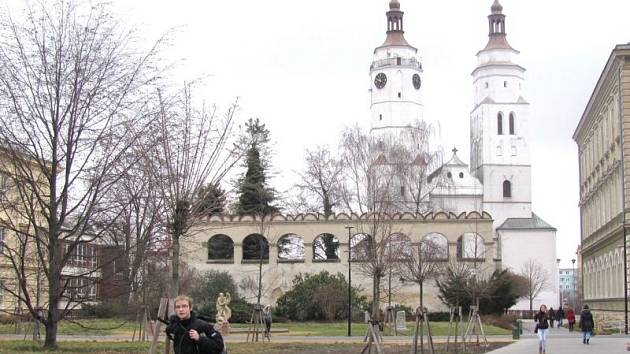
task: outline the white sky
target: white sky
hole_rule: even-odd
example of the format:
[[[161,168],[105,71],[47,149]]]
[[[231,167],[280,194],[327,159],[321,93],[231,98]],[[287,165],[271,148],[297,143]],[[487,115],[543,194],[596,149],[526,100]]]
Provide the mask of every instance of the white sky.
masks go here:
[[[234,97],[240,97],[242,118],[259,117],[267,124],[276,143],[273,162],[280,175],[273,181],[277,190],[286,190],[295,178],[293,171],[301,169],[304,149],[319,144],[336,145],[342,127],[360,123],[367,126],[369,119],[369,70],[373,49],[385,40],[387,0],[301,1],[217,0],[116,0],[116,8],[150,40],[172,27],[178,27],[178,33],[168,54],[172,58],[187,58],[176,71],[177,79],[182,81],[208,74],[206,98],[225,108]],[[579,239],[578,179],[577,148],[571,137],[603,67],[614,45],[630,41],[630,2],[626,0],[502,0],[510,45],[521,52],[519,63],[526,68],[526,99],[531,103],[530,142],[532,170],[533,208],[536,213],[558,229],[558,253],[562,267],[570,267]],[[493,0],[400,0],[405,16],[405,38],[418,49],[422,59],[425,118],[441,125],[440,139],[446,152],[456,145],[463,160],[469,161],[469,113],[472,108],[472,84],[470,74],[477,64],[475,55],[487,42],[487,18]]]

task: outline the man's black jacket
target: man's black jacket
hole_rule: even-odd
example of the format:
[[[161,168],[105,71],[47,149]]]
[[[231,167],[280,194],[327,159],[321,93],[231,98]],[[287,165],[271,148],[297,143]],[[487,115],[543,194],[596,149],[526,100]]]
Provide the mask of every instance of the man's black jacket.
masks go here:
[[[185,320],[180,320],[175,314],[169,318],[169,324],[165,330],[168,337],[173,341],[175,354],[221,354],[224,347],[222,336],[219,332],[215,331],[212,325],[202,320],[197,318],[193,311],[191,317]],[[199,341],[196,342],[189,337],[189,332],[192,329],[196,330],[200,336]]]

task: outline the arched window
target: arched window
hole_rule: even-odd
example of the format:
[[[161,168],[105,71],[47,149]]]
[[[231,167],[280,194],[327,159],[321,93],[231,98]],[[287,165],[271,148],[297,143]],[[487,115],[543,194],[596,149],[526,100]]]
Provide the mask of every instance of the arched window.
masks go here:
[[[211,237],[208,242],[208,260],[233,260],[234,256],[234,244],[232,240],[229,236],[222,234],[218,234]]]
[[[319,261],[330,261],[339,259],[339,240],[332,234],[325,233],[319,235],[314,239],[313,244],[313,256],[314,260]]]
[[[385,253],[386,259],[394,261],[403,261],[411,256],[412,246],[411,242],[408,236],[401,233],[393,233],[387,238],[386,242]]]
[[[479,235],[474,233],[466,233],[458,238],[457,245],[457,253],[458,259],[463,260],[481,260],[485,259],[485,246],[483,238]]]
[[[497,134],[499,135],[503,135],[503,116],[501,112],[499,112],[497,116]]]
[[[277,243],[278,251],[278,260],[295,261],[304,260],[304,256],[305,252],[303,239],[299,236],[293,233],[289,233],[284,235],[279,238]]]
[[[515,135],[515,116],[513,112],[509,114],[509,134],[511,135]]]
[[[421,244],[421,248],[423,256],[428,259],[435,260],[448,260],[448,242],[447,238],[443,235],[439,233],[429,233],[422,238]]]
[[[503,197],[506,198],[510,198],[512,197],[511,188],[511,182],[507,180],[506,179],[503,183]]]
[[[372,238],[369,234],[360,233],[352,236],[350,244],[351,258],[352,261],[366,261],[369,259],[373,249],[372,250],[373,243]]]
[[[261,260],[259,259],[268,260],[269,258],[269,246],[268,242],[265,237],[259,234],[249,234],[243,241],[242,247],[243,249],[243,260]]]

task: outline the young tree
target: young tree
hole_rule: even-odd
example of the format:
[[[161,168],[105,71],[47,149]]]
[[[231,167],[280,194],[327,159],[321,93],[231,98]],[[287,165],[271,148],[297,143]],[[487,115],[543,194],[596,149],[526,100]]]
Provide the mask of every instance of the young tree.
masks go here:
[[[550,277],[548,273],[541,264],[533,259],[530,259],[522,265],[520,275],[526,279],[525,288],[526,286],[526,297],[529,301],[529,307],[530,311],[533,311],[533,302],[535,298],[537,298],[540,293],[549,286],[549,281]]]
[[[170,297],[179,295],[179,285],[180,239],[190,234],[191,228],[196,221],[205,214],[206,199],[202,192],[206,184],[217,185],[240,158],[238,152],[229,149],[231,133],[237,108],[237,103],[232,104],[222,116],[217,114],[217,106],[208,107],[203,102],[198,106],[194,103],[192,94],[193,84],[186,84],[182,90],[167,98],[159,94],[159,110],[156,116],[158,130],[155,144],[146,151],[147,160],[151,162],[151,169],[159,183],[157,188],[164,210],[167,231],[170,237],[171,257],[171,280]]]
[[[298,188],[298,193],[297,197],[301,208],[307,211],[323,212],[327,217],[333,214],[333,208],[340,204],[342,182],[340,179],[342,172],[342,167],[340,161],[333,156],[327,146],[318,146],[313,150],[306,149],[306,167],[304,171],[299,173],[301,181],[294,186]]]
[[[147,126],[146,92],[159,83],[158,43],[147,50],[137,48],[134,33],[114,19],[107,5],[99,2],[83,6],[78,1],[27,2],[23,20],[4,13],[0,19],[0,138],[13,197],[2,202],[2,227],[14,234],[17,246],[6,254],[18,279],[18,290],[8,289],[46,328],[45,347],[56,348],[58,323],[77,301],[63,301],[71,280],[62,276],[62,271],[77,248],[101,238],[113,223],[101,224],[98,229],[93,228],[93,221],[102,210],[103,199],[120,175],[112,169]],[[46,280],[47,301],[38,302],[39,294],[28,283],[34,266]],[[48,308],[44,315],[35,307],[45,303]],[[93,270],[71,277],[76,279],[92,275]]]

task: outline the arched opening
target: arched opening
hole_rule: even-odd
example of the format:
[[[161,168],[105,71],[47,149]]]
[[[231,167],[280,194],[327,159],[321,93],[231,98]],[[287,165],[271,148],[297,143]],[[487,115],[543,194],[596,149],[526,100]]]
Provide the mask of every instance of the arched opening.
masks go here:
[[[279,238],[277,243],[278,251],[278,259],[288,261],[303,261],[305,252],[304,244],[303,239],[299,236],[293,233],[289,233],[284,235]]]
[[[366,261],[370,259],[373,249],[373,241],[371,236],[367,234],[363,233],[353,235],[350,242],[351,261]]]
[[[458,238],[457,245],[457,255],[458,259],[463,260],[485,260],[485,246],[483,238],[479,235],[475,233],[466,233]]]
[[[448,242],[447,238],[443,235],[439,233],[429,233],[422,238],[421,244],[421,248],[423,257],[433,260],[439,260],[448,261]]]
[[[233,241],[229,236],[222,234],[218,234],[211,237],[208,242],[208,260],[234,260],[234,245]]]
[[[412,245],[411,241],[407,235],[400,233],[394,233],[389,235],[385,243],[385,255],[387,260],[392,261],[403,261],[407,259],[411,256],[412,249]]]
[[[268,260],[269,258],[269,246],[268,242],[265,237],[259,234],[249,234],[243,241],[242,247],[243,249],[243,261],[254,260],[261,260],[259,259]]]
[[[316,261],[334,261],[339,260],[339,241],[333,234],[324,233],[319,235],[314,239],[313,244],[313,259]]]
[[[511,135],[515,135],[515,116],[513,112],[509,114],[509,134]]]
[[[507,180],[506,179],[503,183],[503,197],[506,198],[510,198],[512,197],[511,186],[511,182]]]
[[[497,134],[499,135],[503,135],[503,116],[501,112],[500,111],[497,115]]]

